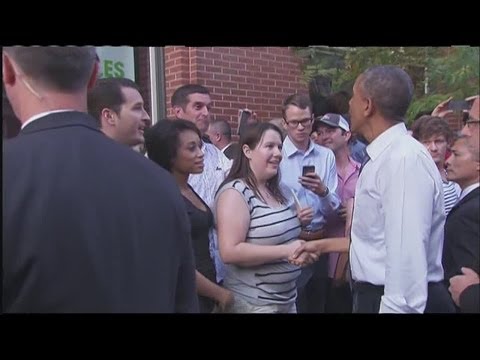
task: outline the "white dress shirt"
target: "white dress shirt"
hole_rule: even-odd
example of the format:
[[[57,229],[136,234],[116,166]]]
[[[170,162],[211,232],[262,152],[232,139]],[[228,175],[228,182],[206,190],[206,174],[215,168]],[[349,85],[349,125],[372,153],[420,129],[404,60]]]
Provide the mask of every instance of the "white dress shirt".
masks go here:
[[[370,159],[364,167],[357,182],[351,236],[350,259],[353,280],[371,283],[377,285],[384,285],[384,294],[381,299],[380,313],[423,313],[426,305],[428,290],[428,282],[438,282],[443,280],[442,255],[445,217],[442,179],[429,153],[425,147],[408,134],[404,124],[400,123],[388,129],[375,139],[366,149]]]
[[[336,192],[338,181],[334,153],[329,149],[310,142],[308,149],[304,152],[297,149],[287,135],[283,143],[282,155],[283,157],[280,163],[280,180],[282,192],[287,199],[289,205],[296,211],[292,194],[292,190],[295,192],[302,206],[314,208],[314,216],[312,222],[307,228],[312,231],[318,230],[324,227],[327,215],[337,210],[340,204],[340,199]],[[302,176],[302,167],[305,165],[314,165],[316,174],[321,178],[324,184],[329,190],[329,194],[322,198],[318,195],[302,186],[299,182],[299,177]]]
[[[37,114],[28,119],[27,121],[22,124],[21,129],[23,129],[29,124],[34,121],[46,116],[54,113],[65,112],[75,111],[77,110],[67,109],[59,109],[61,110],[56,110],[44,112]]]
[[[212,210],[214,206],[214,196],[220,185],[228,174],[230,170],[232,163],[225,155],[212,144],[206,143],[204,142],[202,146],[202,150],[204,154],[204,171],[199,174],[190,174],[188,182],[199,196],[207,203]]]

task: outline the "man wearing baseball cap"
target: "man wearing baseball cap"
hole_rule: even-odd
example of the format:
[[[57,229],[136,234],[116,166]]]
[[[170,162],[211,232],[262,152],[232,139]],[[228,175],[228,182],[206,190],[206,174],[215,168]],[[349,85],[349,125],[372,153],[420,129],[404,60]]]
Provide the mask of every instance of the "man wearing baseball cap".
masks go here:
[[[339,128],[345,131],[351,132],[350,131],[350,127],[348,121],[342,116],[338,114],[328,113],[323,116],[320,119],[321,122],[328,125],[333,128]]]
[[[347,201],[355,196],[355,189],[361,164],[352,159],[350,155],[349,144],[351,137],[350,127],[348,121],[342,116],[338,114],[328,113],[319,119],[318,128],[323,132],[323,145],[334,152],[338,179],[337,194],[342,202],[342,206],[339,211],[328,216],[326,226],[326,237],[341,237],[345,236],[346,220],[346,206]],[[326,312],[331,313],[352,313],[352,298],[350,288],[344,276],[347,268],[348,253],[329,253],[328,275],[330,280],[327,297]]]

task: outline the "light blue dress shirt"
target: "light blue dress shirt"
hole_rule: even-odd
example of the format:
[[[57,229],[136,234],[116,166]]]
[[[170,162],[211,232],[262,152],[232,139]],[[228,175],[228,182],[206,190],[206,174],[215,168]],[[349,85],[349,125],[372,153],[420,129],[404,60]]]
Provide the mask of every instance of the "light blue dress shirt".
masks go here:
[[[283,143],[283,147],[282,152],[283,158],[280,164],[280,178],[281,188],[288,201],[288,204],[295,209],[294,201],[292,191],[295,192],[302,206],[307,207],[312,207],[314,210],[314,216],[310,225],[305,228],[311,231],[315,231],[324,227],[327,215],[337,210],[341,202],[336,192],[337,186],[337,174],[334,153],[329,149],[316,144],[310,141],[308,149],[304,152],[297,149],[288,136],[287,136]],[[315,172],[322,180],[329,190],[329,194],[323,198],[311,191],[303,187],[299,182],[299,178],[302,174],[302,168],[306,165],[311,165],[315,166]]]

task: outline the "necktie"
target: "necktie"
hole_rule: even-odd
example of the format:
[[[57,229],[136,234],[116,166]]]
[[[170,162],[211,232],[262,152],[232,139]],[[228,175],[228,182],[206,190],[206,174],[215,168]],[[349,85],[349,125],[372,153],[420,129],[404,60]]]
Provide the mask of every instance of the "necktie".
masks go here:
[[[359,170],[359,175],[360,175],[364,167],[368,162],[369,160],[370,162],[370,158],[368,154],[366,152],[364,160]]]

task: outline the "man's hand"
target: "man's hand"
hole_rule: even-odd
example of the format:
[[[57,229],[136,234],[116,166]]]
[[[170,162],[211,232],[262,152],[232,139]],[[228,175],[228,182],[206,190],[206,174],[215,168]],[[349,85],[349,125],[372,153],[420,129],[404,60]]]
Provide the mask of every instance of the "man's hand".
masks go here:
[[[459,302],[460,296],[465,289],[470,286],[476,284],[480,284],[480,277],[476,272],[469,268],[461,267],[463,275],[459,275],[455,276],[450,279],[450,285],[449,290],[456,305],[459,306]]]
[[[468,112],[470,117],[474,120],[479,120],[480,118],[480,96],[478,95],[474,95],[476,96],[472,96],[465,99],[468,102],[472,104],[469,111]]]
[[[342,203],[337,210],[337,215],[342,219],[345,221],[347,216],[347,209]]]
[[[232,292],[226,289],[222,289],[218,298],[217,299],[216,298],[219,309],[222,313],[228,311],[229,307],[233,304],[234,300],[234,298]]]
[[[310,224],[313,219],[314,212],[312,207],[307,207],[302,209],[297,206],[297,216],[299,219],[302,226],[306,226]]]
[[[315,173],[309,173],[304,176],[299,177],[299,181],[302,186],[320,196],[325,196],[328,190],[319,176]]]
[[[322,252],[321,249],[321,241],[313,241],[309,242],[304,242],[301,246],[297,248],[289,258],[289,262],[298,266],[303,266],[310,261],[312,262],[317,261]]]
[[[448,106],[449,102],[453,99],[453,97],[449,97],[448,99],[438,104],[432,112],[432,116],[443,118],[444,117],[448,114],[453,113],[453,110],[448,110]]]
[[[302,252],[296,259],[289,258],[289,262],[297,266],[302,267],[309,265],[317,261],[319,257],[314,253],[304,252]]]

